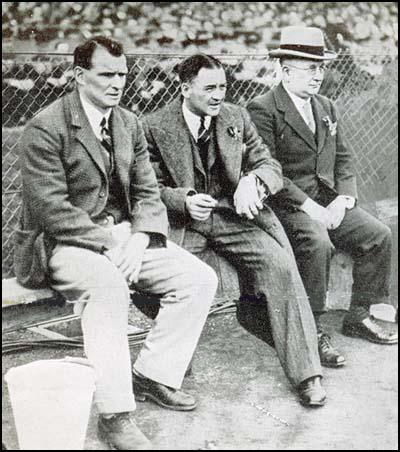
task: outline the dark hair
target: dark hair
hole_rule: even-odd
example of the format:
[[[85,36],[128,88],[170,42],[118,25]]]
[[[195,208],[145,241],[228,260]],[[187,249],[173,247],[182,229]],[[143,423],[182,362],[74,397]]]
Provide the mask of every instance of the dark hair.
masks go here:
[[[94,51],[97,47],[102,47],[106,49],[111,55],[118,57],[123,55],[123,47],[121,43],[112,39],[106,37],[100,36],[95,36],[76,48],[74,52],[74,67],[79,66],[85,69],[90,69],[92,66],[92,58]]]
[[[198,75],[199,71],[203,68],[213,69],[214,68],[223,68],[222,63],[217,59],[209,55],[203,54],[196,54],[184,59],[179,66],[178,71],[179,78],[181,83],[185,83],[190,82]]]

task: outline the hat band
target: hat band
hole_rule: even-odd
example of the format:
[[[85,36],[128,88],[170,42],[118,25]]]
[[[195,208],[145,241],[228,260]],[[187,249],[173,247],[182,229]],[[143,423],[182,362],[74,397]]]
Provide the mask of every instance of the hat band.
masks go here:
[[[280,49],[285,50],[290,50],[309,54],[322,57],[324,56],[324,47],[322,46],[316,46],[296,45],[291,45],[287,44],[289,45],[282,45],[281,44]]]

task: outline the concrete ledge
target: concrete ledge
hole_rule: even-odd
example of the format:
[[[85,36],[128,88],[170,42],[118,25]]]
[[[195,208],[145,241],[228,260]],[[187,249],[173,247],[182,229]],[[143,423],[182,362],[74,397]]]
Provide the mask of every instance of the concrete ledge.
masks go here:
[[[332,266],[328,300],[328,307],[331,309],[347,309],[350,302],[350,298],[352,279],[351,273],[352,265],[351,259],[343,253],[336,253],[332,262]],[[15,278],[2,279],[2,308],[20,304],[28,304],[48,299],[61,298],[61,295],[50,288],[38,289],[29,289],[25,288],[18,283]],[[239,297],[239,285],[237,273],[233,266],[223,258],[219,257],[211,252],[206,260],[208,264],[214,268],[217,273],[220,282],[214,303],[218,303],[226,301],[231,301]]]
[[[55,291],[50,288],[40,289],[29,289],[25,288],[19,284],[15,278],[8,279],[2,279],[2,308],[9,306],[20,304],[27,304],[48,299],[51,299],[59,296]]]

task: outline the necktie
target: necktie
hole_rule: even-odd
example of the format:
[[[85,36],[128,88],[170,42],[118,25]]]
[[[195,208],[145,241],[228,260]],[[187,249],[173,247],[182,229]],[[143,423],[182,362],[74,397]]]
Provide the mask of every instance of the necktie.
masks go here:
[[[104,116],[100,124],[101,128],[101,143],[111,157],[112,154],[112,140],[110,135],[109,130],[107,127],[107,121],[105,117]]]
[[[113,151],[112,140],[111,136],[107,127],[107,121],[105,117],[104,116],[100,124],[101,128],[101,143],[103,147],[107,152],[107,155],[109,159],[109,171],[110,175],[113,172],[114,168],[114,162]]]
[[[312,110],[311,103],[310,102],[306,102],[303,107],[303,111],[306,119],[307,126],[309,127],[313,134],[315,134],[316,130],[316,127],[314,118]]]
[[[200,127],[199,127],[197,143],[199,148],[200,155],[203,165],[203,166],[206,171],[208,164],[208,147],[210,139],[210,130],[205,127],[205,117],[203,116],[200,120]]]

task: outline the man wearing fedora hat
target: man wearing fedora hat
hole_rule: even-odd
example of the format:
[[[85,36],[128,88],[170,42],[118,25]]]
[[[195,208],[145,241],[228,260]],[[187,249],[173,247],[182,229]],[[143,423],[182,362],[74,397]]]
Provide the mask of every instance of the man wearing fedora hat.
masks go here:
[[[335,247],[350,253],[354,260],[352,298],[350,308],[344,320],[342,333],[349,336],[359,337],[381,344],[397,344],[397,335],[384,331],[368,313],[371,304],[385,301],[389,294],[389,281],[391,261],[391,233],[388,227],[357,206],[356,178],[353,170],[351,153],[344,143],[337,111],[330,100],[318,94],[324,76],[325,62],[336,58],[336,53],[325,49],[322,30],[312,27],[289,26],[282,30],[280,48],[270,52],[270,56],[279,58],[282,71],[282,82],[266,94],[253,99],[248,106],[249,113],[261,136],[275,158],[281,163],[284,177],[284,188],[270,199],[270,203],[283,225],[291,242],[317,324],[321,364],[331,367],[339,367],[345,365],[345,358],[332,346],[329,336],[322,330],[319,318],[326,310],[326,300],[332,251]]]

